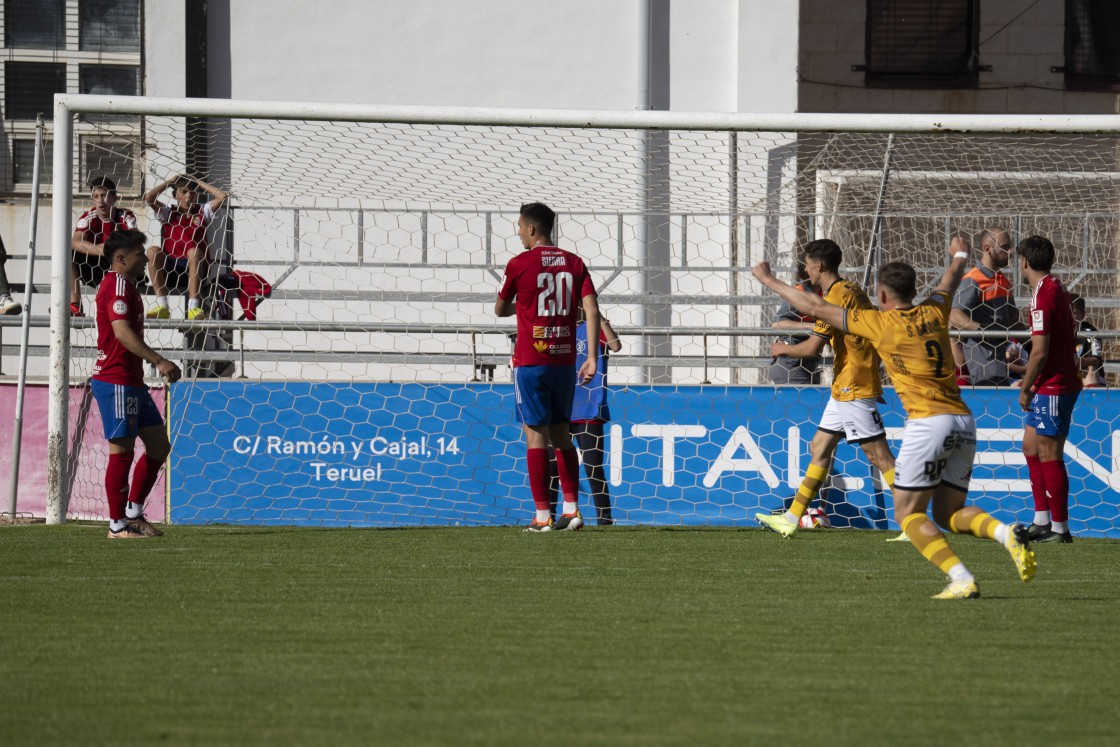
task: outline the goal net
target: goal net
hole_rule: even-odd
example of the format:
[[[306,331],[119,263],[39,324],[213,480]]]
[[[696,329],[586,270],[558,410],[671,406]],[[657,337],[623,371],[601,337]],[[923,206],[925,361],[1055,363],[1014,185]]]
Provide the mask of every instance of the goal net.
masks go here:
[[[614,522],[631,524],[746,525],[793,494],[808,463],[808,445],[829,395],[830,359],[809,386],[774,385],[770,349],[779,302],[751,278],[750,266],[765,259],[792,280],[801,248],[813,238],[833,237],[844,248],[844,275],[873,283],[880,261],[910,260],[927,290],[941,274],[948,237],[1002,226],[1017,240],[1035,232],[1051,237],[1059,251],[1057,272],[1069,288],[1085,297],[1110,357],[1118,296],[1117,239],[1120,180],[1116,133],[1100,134],[1100,122],[955,118],[698,115],[658,112],[576,112],[367,107],[66,96],[55,117],[51,464],[54,517],[102,517],[105,443],[85,385],[97,350],[93,318],[69,319],[62,304],[69,232],[89,202],[89,179],[107,175],[119,182],[120,207],[133,210],[156,246],[162,226],[139,196],[174,175],[187,173],[230,195],[205,229],[209,262],[201,288],[207,319],[186,321],[186,280],[172,284],[172,319],[147,321],[148,343],[184,367],[185,380],[166,389],[151,379],[165,405],[173,447],[163,494],[170,522],[375,526],[526,523],[531,515],[521,431],[514,419],[509,365],[513,322],[492,316],[505,264],[521,250],[514,230],[520,204],[540,200],[559,212],[557,243],[586,259],[600,294],[600,305],[624,343],[609,365],[610,417],[602,447]],[[1120,533],[1115,400],[1104,389],[1085,392],[1067,451],[1077,521],[1089,532]],[[982,433],[972,497],[1002,519],[1022,518],[1031,505],[1016,390],[979,388],[966,392]],[[890,497],[858,448],[841,444],[824,501],[833,526],[890,527]],[[905,416],[890,389],[882,412],[892,440],[899,435]],[[1013,264],[1008,270],[1020,309],[1030,300]],[[585,513],[595,516],[587,480],[580,490]]]

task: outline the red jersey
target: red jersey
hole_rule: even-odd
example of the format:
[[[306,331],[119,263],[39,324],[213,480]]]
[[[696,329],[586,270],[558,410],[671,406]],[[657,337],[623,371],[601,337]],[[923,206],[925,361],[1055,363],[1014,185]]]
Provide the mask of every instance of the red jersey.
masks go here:
[[[137,216],[130,210],[111,208],[109,220],[102,219],[95,210],[86,211],[78,219],[74,232],[82,234],[82,239],[102,246],[114,230],[137,230]]]
[[[200,205],[194,205],[184,212],[177,206],[162,206],[157,212],[157,218],[161,224],[162,249],[167,256],[177,259],[185,259],[192,248],[199,247],[204,253],[207,251],[206,230],[213,217],[213,212],[208,201]]]
[[[517,336],[513,357],[513,366],[560,365],[573,366],[576,358],[575,330],[583,297],[597,293],[583,260],[573,253],[553,247],[538,246],[515,257],[507,264],[504,284],[498,295],[506,302],[516,300]]]
[[[107,272],[98,287],[96,298],[96,319],[98,335],[98,357],[93,369],[92,378],[106,383],[133,386],[143,386],[143,363],[140,357],[129,351],[117,340],[112,328],[113,321],[124,319],[128,320],[133,331],[142,339],[144,324],[143,302],[134,281],[114,271]]]
[[[1030,304],[1030,326],[1032,335],[1049,335],[1049,351],[1046,363],[1035,384],[1037,393],[1046,395],[1079,392],[1083,386],[1078,372],[1076,353],[1076,328],[1069,297],[1058,279],[1051,275],[1046,275],[1036,286]]]

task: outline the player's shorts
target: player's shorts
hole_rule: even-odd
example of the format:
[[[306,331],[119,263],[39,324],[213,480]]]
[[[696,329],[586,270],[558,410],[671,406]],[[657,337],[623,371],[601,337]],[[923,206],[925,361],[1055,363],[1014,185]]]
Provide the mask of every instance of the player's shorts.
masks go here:
[[[569,422],[572,408],[576,379],[576,368],[571,365],[539,365],[518,367],[514,369],[515,410],[518,421],[528,426],[546,426]]]
[[[875,399],[859,399],[847,401],[840,401],[830,397],[818,426],[819,430],[836,435],[843,434],[848,442],[861,444],[885,437],[885,430]]]
[[[91,389],[99,408],[106,439],[127,438],[135,438],[142,429],[163,424],[163,419],[147,387],[143,386],[138,387],[121,385],[92,380]]]
[[[943,414],[924,418],[907,420],[896,460],[894,488],[908,490],[927,490],[942,484],[964,491],[968,490],[976,449],[976,425],[972,415],[955,415]]]
[[[1030,410],[1025,417],[1025,425],[1033,427],[1038,434],[1048,436],[1067,437],[1070,429],[1074,404],[1079,396],[1079,392],[1059,394],[1034,394],[1030,404]]]
[[[110,268],[109,262],[103,257],[76,252],[72,252],[72,261],[76,270],[76,274],[82,284],[94,288],[98,287],[101,281]]]

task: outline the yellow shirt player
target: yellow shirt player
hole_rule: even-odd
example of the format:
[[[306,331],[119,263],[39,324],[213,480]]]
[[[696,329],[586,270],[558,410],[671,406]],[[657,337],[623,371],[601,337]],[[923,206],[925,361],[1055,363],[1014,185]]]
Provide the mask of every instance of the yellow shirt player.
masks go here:
[[[976,445],[976,425],[954,382],[948,331],[949,303],[968,265],[969,244],[959,236],[950,243],[951,262],[928,300],[915,306],[916,274],[912,266],[904,262],[889,262],[880,268],[877,296],[881,310],[843,308],[776,280],[765,261],[752,269],[754,276],[801,312],[871,341],[881,355],[908,415],[897,462],[894,492],[895,517],[914,546],[923,556],[949,576],[948,586],[934,599],[971,599],[981,595],[975,580],[926,513],[932,499],[935,522],[954,532],[1000,541],[1009,552],[1021,579],[1028,583],[1036,573],[1036,561],[1026,528],[1019,524],[1007,526],[976,507],[965,505]]]
[[[779,514],[759,513],[755,518],[762,524],[786,538],[796,533],[801,518],[818,493],[832,466],[836,449],[842,437],[861,447],[870,461],[882,474],[886,484],[891,487],[894,479],[895,461],[887,443],[885,430],[878,408],[882,393],[879,356],[869,341],[858,335],[851,334],[822,320],[817,320],[810,337],[794,345],[779,342],[772,345],[770,355],[802,358],[819,357],[826,344],[831,344],[834,352],[834,379],[829,400],[810,445],[810,463],[796,494],[785,511]],[[865,291],[857,284],[841,277],[838,272],[843,257],[840,247],[829,238],[811,241],[805,248],[804,263],[807,275],[814,286],[826,289],[824,300],[834,306],[850,310],[871,309],[872,305]]]

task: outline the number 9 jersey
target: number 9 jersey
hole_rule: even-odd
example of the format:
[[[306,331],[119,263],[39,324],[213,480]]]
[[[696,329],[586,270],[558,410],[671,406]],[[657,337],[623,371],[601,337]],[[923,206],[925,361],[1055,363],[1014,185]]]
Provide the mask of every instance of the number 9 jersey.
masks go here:
[[[961,396],[955,379],[948,327],[948,318],[951,302],[949,295],[936,290],[922,303],[908,309],[896,309],[886,312],[873,309],[849,309],[846,314],[844,331],[870,340],[878,352],[909,418],[916,419],[945,414],[971,415]]]
[[[517,335],[513,358],[513,367],[544,365],[574,366],[576,355],[575,329],[584,297],[598,294],[582,259],[571,252],[548,246],[537,246],[514,257],[506,266],[505,281],[498,295],[505,302],[516,300]]]

